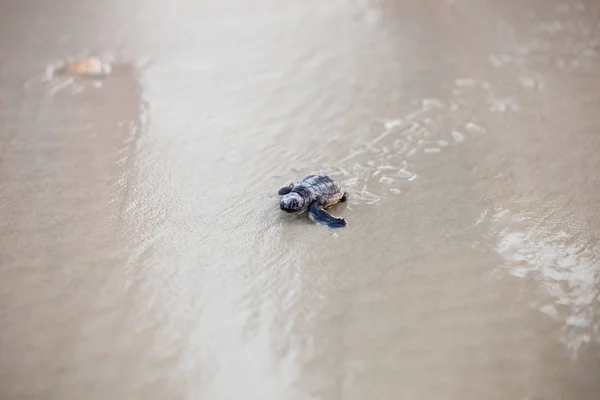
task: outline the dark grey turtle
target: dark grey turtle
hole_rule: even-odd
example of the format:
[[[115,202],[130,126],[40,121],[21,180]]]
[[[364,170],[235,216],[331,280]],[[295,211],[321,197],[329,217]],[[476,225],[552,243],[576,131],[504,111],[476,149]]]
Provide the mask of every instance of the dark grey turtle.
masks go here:
[[[298,213],[307,211],[310,218],[316,222],[334,228],[346,227],[346,221],[342,218],[337,218],[325,211],[326,208],[339,202],[343,202],[347,199],[347,194],[340,184],[335,182],[326,175],[307,175],[298,181],[280,189],[279,191],[280,199],[280,206],[281,210],[291,213]]]

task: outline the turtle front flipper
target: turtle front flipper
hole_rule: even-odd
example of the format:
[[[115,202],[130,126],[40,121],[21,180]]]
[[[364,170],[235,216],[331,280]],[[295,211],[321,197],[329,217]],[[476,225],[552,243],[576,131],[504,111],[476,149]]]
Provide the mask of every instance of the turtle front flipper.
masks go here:
[[[342,218],[337,218],[325,211],[318,200],[310,204],[309,210],[309,217],[314,221],[320,224],[326,225],[331,228],[342,228],[346,226],[346,221]]]
[[[283,186],[280,190],[279,188],[278,194],[282,196],[288,194],[292,191],[293,185],[293,183],[288,186],[284,187]]]

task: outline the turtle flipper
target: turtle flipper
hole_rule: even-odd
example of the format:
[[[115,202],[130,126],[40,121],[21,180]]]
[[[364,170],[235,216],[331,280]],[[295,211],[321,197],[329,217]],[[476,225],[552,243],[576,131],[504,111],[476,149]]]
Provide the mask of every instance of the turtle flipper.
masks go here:
[[[345,202],[347,200],[348,194],[346,191],[340,200],[340,202]]]
[[[283,186],[280,190],[279,188],[278,194],[282,196],[288,194],[292,191],[293,185],[293,183],[288,186],[284,187]]]
[[[314,201],[309,208],[309,217],[314,221],[320,224],[326,225],[331,228],[341,228],[346,226],[346,221],[342,218],[337,218],[333,216],[323,209],[319,201]]]

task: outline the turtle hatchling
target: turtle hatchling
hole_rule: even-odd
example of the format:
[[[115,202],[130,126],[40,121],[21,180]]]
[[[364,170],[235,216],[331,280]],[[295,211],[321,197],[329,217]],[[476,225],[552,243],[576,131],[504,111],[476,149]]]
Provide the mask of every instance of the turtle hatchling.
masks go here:
[[[344,218],[337,218],[328,213],[325,209],[337,203],[346,201],[347,194],[340,184],[334,181],[326,175],[307,175],[298,181],[280,189],[279,191],[280,199],[280,209],[289,213],[299,213],[307,211],[310,218],[316,222],[334,228],[341,228],[346,226],[346,222]]]

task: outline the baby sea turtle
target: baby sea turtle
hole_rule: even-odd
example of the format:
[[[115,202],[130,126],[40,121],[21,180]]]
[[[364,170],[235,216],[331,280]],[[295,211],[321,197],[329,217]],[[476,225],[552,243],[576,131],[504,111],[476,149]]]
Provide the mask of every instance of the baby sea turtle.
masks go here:
[[[311,219],[316,222],[334,228],[346,227],[346,221],[342,218],[335,218],[324,209],[337,203],[346,201],[347,194],[340,184],[335,182],[326,175],[307,175],[298,181],[280,189],[279,191],[280,199],[280,206],[281,210],[291,213],[300,213],[308,210],[308,214]]]

